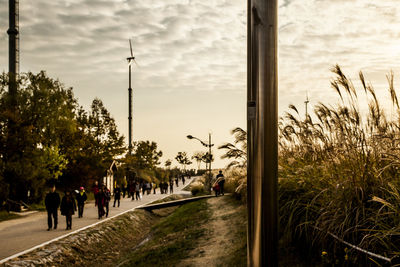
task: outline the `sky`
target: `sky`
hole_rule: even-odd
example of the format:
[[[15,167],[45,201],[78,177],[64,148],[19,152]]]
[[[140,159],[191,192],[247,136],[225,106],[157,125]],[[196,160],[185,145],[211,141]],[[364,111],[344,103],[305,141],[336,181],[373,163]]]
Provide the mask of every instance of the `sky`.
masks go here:
[[[224,153],[216,148],[220,145],[234,140],[230,132],[235,127],[246,127],[246,38],[247,0],[60,0],[54,1],[37,0],[33,1],[20,1],[20,72],[45,70],[50,77],[57,78],[67,87],[72,87],[79,103],[88,110],[93,99],[100,98],[115,119],[119,130],[128,139],[128,67],[126,59],[130,55],[128,39],[132,40],[134,54],[140,67],[133,65],[132,76],[133,100],[133,140],[154,140],[163,152],[162,163],[169,159],[174,159],[179,151],[185,151],[191,156],[196,151],[205,151],[204,147],[195,140],[189,140],[185,137],[190,134],[207,142],[210,132],[216,159],[212,167],[219,168],[226,166],[228,162],[219,158]],[[318,102],[336,103],[339,99],[329,85],[333,76],[330,70],[334,64],[339,64],[347,75],[352,78],[356,87],[360,85],[356,77],[361,69],[384,101],[389,100],[385,75],[393,69],[396,89],[400,67],[400,8],[396,0],[375,1],[369,0],[279,0],[278,17],[279,115],[283,115],[290,103],[296,105],[300,112],[304,114],[304,102],[308,93],[311,107]],[[8,71],[8,0],[0,0],[0,71]]]

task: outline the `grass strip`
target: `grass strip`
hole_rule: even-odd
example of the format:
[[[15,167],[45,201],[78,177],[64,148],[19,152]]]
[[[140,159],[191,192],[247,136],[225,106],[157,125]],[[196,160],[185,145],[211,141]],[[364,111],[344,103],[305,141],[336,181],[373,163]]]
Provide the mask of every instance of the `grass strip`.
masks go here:
[[[149,239],[149,241],[125,257],[119,266],[173,266],[181,260],[188,257],[190,251],[196,247],[198,239],[205,235],[206,230],[202,226],[210,219],[210,214],[206,200],[199,200],[199,201],[186,204],[178,208],[174,213],[158,222],[152,229],[152,235]]]
[[[19,218],[22,216],[16,214],[10,213],[6,211],[0,211],[0,222],[3,221]]]

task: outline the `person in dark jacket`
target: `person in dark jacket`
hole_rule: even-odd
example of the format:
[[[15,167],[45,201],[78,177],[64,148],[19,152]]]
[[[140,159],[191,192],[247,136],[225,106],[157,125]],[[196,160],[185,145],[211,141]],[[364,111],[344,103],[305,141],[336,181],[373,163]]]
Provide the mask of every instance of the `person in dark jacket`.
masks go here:
[[[76,198],[78,207],[78,217],[81,218],[82,218],[83,214],[84,206],[86,199],[87,201],[87,196],[85,192],[84,187],[80,187],[79,193],[78,191]]]
[[[99,206],[98,205],[97,199],[98,199],[97,195],[99,192],[99,188],[98,181],[95,181],[95,183],[93,187],[92,186],[92,191],[94,195],[95,199],[95,206]]]
[[[117,201],[118,203],[118,207],[120,207],[120,206],[121,190],[119,186],[117,184],[117,186],[114,190],[114,202],[113,207],[115,207]]]
[[[66,226],[67,224],[66,230],[71,229],[72,225],[72,214],[73,216],[76,210],[76,205],[75,200],[72,195],[69,191],[66,191],[64,197],[62,198],[60,210],[61,210],[61,215],[62,215],[66,216]]]
[[[218,183],[219,187],[219,194],[224,195],[224,187],[225,179],[223,173],[222,175],[222,170],[220,170],[218,175],[216,177],[217,180],[215,181]]]
[[[104,205],[106,209],[105,215],[107,216],[105,217],[108,217],[109,211],[109,203],[111,199],[111,193],[109,189],[105,186],[103,187],[104,197]]]
[[[171,181],[169,185],[170,189],[170,194],[174,193],[173,192],[173,189],[174,183],[172,182]]]
[[[101,186],[97,194],[96,195],[96,201],[98,209],[98,218],[100,219],[104,216],[105,212],[104,209],[105,201],[105,197],[104,192],[102,187]]]
[[[48,229],[46,230],[50,231],[52,229],[53,223],[53,218],[54,220],[54,229],[57,229],[58,220],[58,216],[57,212],[58,208],[60,205],[60,198],[59,193],[55,192],[56,188],[54,185],[46,196],[45,199],[45,204],[48,215]]]

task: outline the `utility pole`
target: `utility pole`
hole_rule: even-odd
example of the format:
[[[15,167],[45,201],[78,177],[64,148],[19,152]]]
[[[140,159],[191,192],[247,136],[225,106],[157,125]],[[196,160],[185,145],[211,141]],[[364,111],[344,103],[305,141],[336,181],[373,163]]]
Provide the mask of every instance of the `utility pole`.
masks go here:
[[[277,189],[278,143],[278,108],[277,104],[278,90],[277,43],[277,7],[277,0],[248,0],[248,17],[247,78],[247,113],[248,149],[247,153],[248,159],[247,176],[248,198],[248,266],[278,266],[278,212]]]
[[[19,0],[9,0],[9,29],[6,31],[9,36],[9,91],[11,108],[15,109],[16,105],[17,87],[17,77],[19,70]]]

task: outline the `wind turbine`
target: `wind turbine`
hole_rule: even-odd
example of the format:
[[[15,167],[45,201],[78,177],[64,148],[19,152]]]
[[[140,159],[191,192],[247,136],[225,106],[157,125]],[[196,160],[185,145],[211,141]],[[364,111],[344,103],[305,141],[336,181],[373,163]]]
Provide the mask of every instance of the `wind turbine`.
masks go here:
[[[133,61],[136,65],[138,65],[133,54],[132,45],[131,46],[131,41],[129,38],[130,50],[131,56],[127,58],[128,63],[129,67],[129,86],[128,90],[129,96],[129,114],[128,118],[129,128],[129,133],[128,140],[129,142],[128,147],[129,155],[131,155],[132,151],[132,97],[131,78],[131,66]]]

